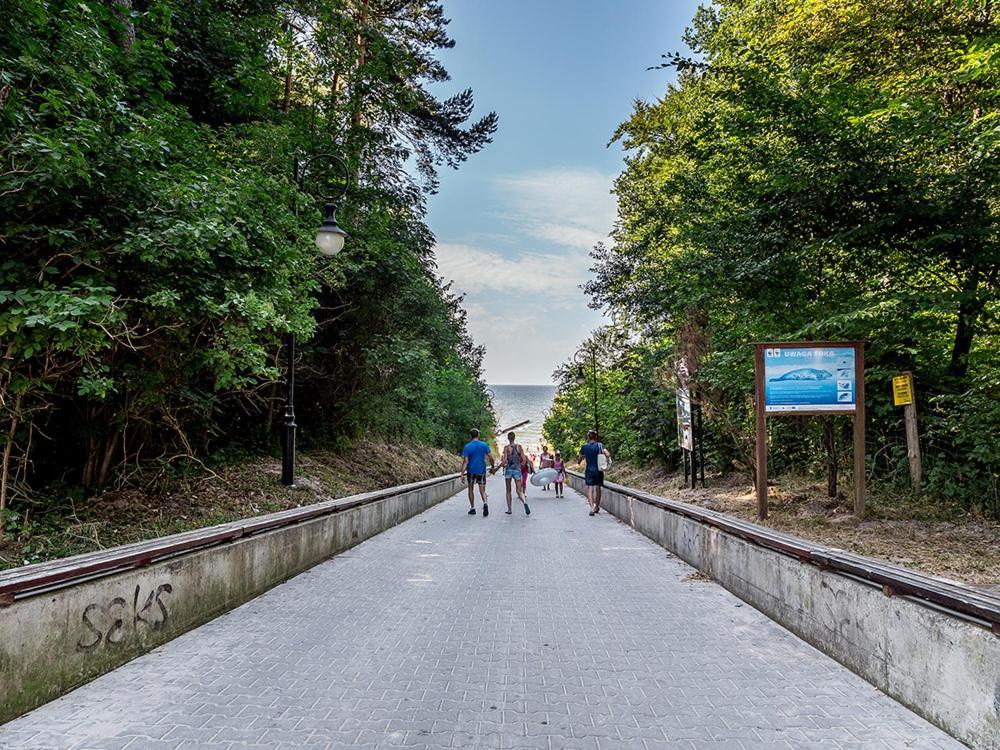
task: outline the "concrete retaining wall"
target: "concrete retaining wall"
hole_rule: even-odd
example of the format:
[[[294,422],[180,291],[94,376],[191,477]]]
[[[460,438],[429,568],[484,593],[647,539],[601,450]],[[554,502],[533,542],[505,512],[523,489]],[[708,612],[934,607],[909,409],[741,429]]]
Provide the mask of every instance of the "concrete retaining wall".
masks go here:
[[[1000,638],[982,626],[910,598],[886,595],[881,589],[856,578],[824,570],[633,496],[606,486],[601,507],[708,576],[809,643],[851,669],[869,682],[971,747],[995,750],[1000,747]],[[580,477],[570,475],[569,484],[578,491],[586,492]]]
[[[0,723],[6,722],[253,598],[277,584],[425,510],[460,491],[463,485],[457,477],[446,477],[437,482],[402,486],[396,494],[374,493],[328,502],[329,514],[228,543],[180,555],[144,567],[130,569],[19,599],[0,610]]]

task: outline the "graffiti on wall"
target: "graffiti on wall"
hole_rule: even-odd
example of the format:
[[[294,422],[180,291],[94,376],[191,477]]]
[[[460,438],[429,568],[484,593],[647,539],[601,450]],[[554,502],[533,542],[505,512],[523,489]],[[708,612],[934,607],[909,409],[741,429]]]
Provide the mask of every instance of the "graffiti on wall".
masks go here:
[[[102,645],[111,646],[118,644],[127,638],[137,636],[143,628],[156,632],[168,624],[169,612],[164,596],[173,592],[172,584],[164,583],[151,590],[143,598],[141,585],[136,585],[131,601],[119,595],[107,602],[97,602],[89,604],[82,612],[81,620],[85,633],[76,644],[79,651],[91,651]]]

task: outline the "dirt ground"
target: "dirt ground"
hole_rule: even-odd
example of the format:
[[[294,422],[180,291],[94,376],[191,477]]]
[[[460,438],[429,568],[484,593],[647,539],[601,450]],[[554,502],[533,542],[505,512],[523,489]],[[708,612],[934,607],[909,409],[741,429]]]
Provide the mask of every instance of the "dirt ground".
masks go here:
[[[367,491],[408,483],[459,471],[461,459],[445,451],[412,446],[400,447],[378,442],[362,442],[343,452],[321,451],[298,454],[295,488],[280,485],[281,459],[269,456],[250,458],[215,468],[196,466],[186,473],[168,478],[135,477],[126,488],[111,489],[83,500],[67,495],[53,494],[14,504],[11,509],[19,512],[19,519],[0,542],[0,570],[124,544],[305,505]]]
[[[769,518],[763,525],[806,539],[953,580],[976,585],[1000,593],[1000,524],[959,509],[935,504],[933,499],[894,495],[874,487],[867,501],[866,519],[860,523],[853,517],[849,494],[842,493],[836,498],[826,497],[826,484],[804,477],[777,477],[769,490]],[[683,487],[683,477],[660,469],[616,463],[607,475],[610,481],[704,507],[756,522],[756,499],[752,484],[744,476],[706,477],[706,487],[694,490]]]

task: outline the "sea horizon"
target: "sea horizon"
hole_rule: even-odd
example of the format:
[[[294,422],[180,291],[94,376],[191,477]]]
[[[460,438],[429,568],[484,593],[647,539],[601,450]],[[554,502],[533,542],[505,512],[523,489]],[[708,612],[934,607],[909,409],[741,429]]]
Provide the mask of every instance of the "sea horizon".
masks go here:
[[[544,440],[542,431],[545,418],[555,396],[556,388],[555,384],[506,384],[497,383],[489,385],[495,395],[493,403],[498,431],[530,419],[528,424],[516,427],[517,439],[530,453],[539,451]]]
[[[499,386],[504,387],[550,387],[555,388],[557,384],[551,383],[488,383],[487,386],[491,388]]]

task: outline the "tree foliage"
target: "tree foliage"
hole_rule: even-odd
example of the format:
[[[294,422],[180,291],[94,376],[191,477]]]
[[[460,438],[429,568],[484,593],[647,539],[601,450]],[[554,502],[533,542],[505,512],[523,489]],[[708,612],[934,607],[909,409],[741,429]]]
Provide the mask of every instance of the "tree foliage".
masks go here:
[[[453,447],[471,422],[488,429],[491,418],[481,379],[481,351],[469,338],[460,302],[435,275],[431,233],[423,222],[425,195],[436,187],[438,167],[456,167],[489,142],[498,122],[494,113],[473,122],[470,90],[441,101],[428,88],[449,78],[435,54],[453,44],[438,0],[10,0],[0,37],[0,405],[4,500],[14,479],[22,485],[60,479],[96,488],[140,460],[199,455],[228,444],[258,445],[271,440],[280,407],[283,333],[300,339],[301,423],[306,438],[333,440],[375,430]],[[318,256],[312,243],[322,197],[342,190],[344,178],[324,156],[301,175],[292,175],[292,160],[329,153],[348,159],[350,186],[339,216],[351,235],[347,249],[333,263]]]
[[[870,471],[879,477],[899,477],[905,462],[899,413],[891,405],[889,378],[901,369],[914,371],[927,437],[929,477],[932,487],[976,505],[1000,511],[996,485],[996,401],[1000,258],[997,195],[1000,135],[1000,27],[990,0],[895,0],[874,4],[853,0],[724,0],[699,9],[686,36],[694,57],[670,56],[665,64],[678,67],[678,79],[656,103],[640,102],[614,135],[628,150],[625,169],[616,182],[620,216],[610,245],[595,249],[595,279],[587,286],[595,305],[613,310],[642,340],[622,350],[618,369],[636,356],[671,348],[661,363],[670,369],[693,339],[706,343],[696,358],[686,357],[706,404],[723,466],[750,463],[752,341],[811,339],[867,341]],[[779,468],[819,454],[819,427],[795,419],[772,425],[772,454]],[[652,387],[644,374],[632,387]]]

